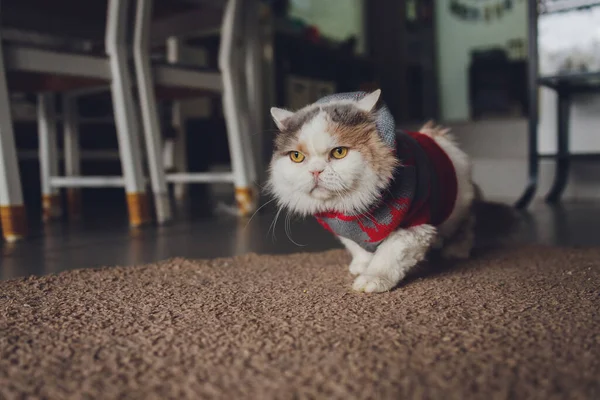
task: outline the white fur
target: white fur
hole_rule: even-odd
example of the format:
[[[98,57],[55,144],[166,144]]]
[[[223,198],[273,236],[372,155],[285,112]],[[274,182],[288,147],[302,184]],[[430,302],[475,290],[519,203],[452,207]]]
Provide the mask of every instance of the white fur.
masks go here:
[[[406,229],[396,230],[383,242],[378,247],[365,271],[354,280],[353,289],[357,291],[374,292],[382,292],[390,290],[398,284],[405,276],[409,269],[422,261],[436,238],[437,232],[436,228],[430,225],[421,225]]]
[[[375,172],[364,160],[360,152],[350,149],[343,159],[331,158],[330,153],[335,148],[346,144],[337,142],[335,137],[327,131],[328,119],[326,112],[321,112],[309,122],[303,126],[299,134],[299,142],[308,150],[304,161],[296,164],[287,156],[277,156],[272,160],[268,187],[278,200],[279,205],[295,213],[305,216],[327,211],[334,210],[349,214],[365,212],[374,201],[387,182],[378,176]],[[316,183],[312,172],[314,171],[322,171]]]
[[[353,258],[349,267],[350,273],[354,275],[358,275],[364,273],[369,265],[373,258],[374,254],[365,250],[352,240],[342,237],[338,237],[342,244],[347,248]]]
[[[444,136],[432,136],[438,145],[443,149],[450,159],[455,169],[457,180],[457,198],[452,212],[447,220],[438,228],[440,237],[445,241],[453,236],[470,213],[475,194],[475,189],[472,180],[472,168],[469,158],[458,146],[454,141],[451,136],[446,135]]]

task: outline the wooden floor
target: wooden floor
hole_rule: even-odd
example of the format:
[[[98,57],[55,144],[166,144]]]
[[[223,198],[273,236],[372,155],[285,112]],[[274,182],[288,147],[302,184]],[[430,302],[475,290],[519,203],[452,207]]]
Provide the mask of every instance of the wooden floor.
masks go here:
[[[272,225],[275,214],[273,209],[261,211],[250,222],[225,215],[211,215],[205,211],[206,207],[199,204],[188,209],[196,212],[182,212],[174,223],[161,227],[151,226],[137,230],[130,230],[127,225],[124,207],[110,202],[100,202],[87,211],[85,217],[79,222],[58,222],[45,226],[33,220],[34,234],[28,240],[12,245],[0,243],[0,279],[8,279],[21,276],[49,274],[71,269],[118,265],[141,264],[174,257],[207,258],[230,256],[249,252],[266,253],[285,253],[323,250],[339,246],[338,242],[312,220],[290,222],[290,232],[285,232],[285,219],[282,212],[273,232]],[[600,224],[600,204],[586,203],[568,203],[558,207],[551,207],[544,204],[535,204],[529,211],[519,215],[519,227],[508,236],[502,233],[496,235],[515,243],[539,243],[566,246],[600,246],[598,231]],[[495,230],[488,227],[489,233],[493,236]]]

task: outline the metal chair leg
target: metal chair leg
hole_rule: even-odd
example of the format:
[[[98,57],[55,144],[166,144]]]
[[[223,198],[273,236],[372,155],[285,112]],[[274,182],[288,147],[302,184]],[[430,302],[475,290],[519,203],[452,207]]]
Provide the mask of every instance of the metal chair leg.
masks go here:
[[[78,116],[77,111],[77,98],[64,93],[62,104],[64,140],[65,175],[71,177],[78,176],[81,174],[80,167],[79,130]],[[76,219],[81,216],[81,188],[69,188],[66,190],[67,198],[67,211],[70,218]]]
[[[1,41],[0,43],[0,220],[4,239],[9,242],[13,242],[23,238],[27,235],[27,225],[26,212],[23,201],[21,183],[15,143],[11,112],[11,107],[9,93],[7,88],[3,54]]]
[[[175,133],[174,138],[170,141],[171,149],[164,148],[164,162],[165,166],[170,164],[176,171],[180,173],[188,171],[187,149],[187,140],[185,128],[185,119],[183,103],[180,101],[173,101],[171,105],[171,126]],[[181,62],[182,50],[182,40],[177,37],[172,37],[167,40],[167,61],[174,64]],[[181,204],[186,199],[189,192],[187,183],[173,183],[173,192],[175,200]]]
[[[56,134],[57,124],[55,106],[55,96],[51,93],[40,93],[38,96],[38,124],[40,173],[42,190],[42,217],[43,221],[47,222],[60,217],[62,213],[60,197],[60,191],[52,186],[51,179],[58,175],[57,140]]]
[[[152,8],[152,0],[137,0],[134,40],[134,58],[138,89],[141,108],[148,165],[155,203],[157,222],[162,223],[169,221],[172,217],[171,203],[170,205],[166,178],[162,158],[161,132],[159,122],[150,61],[149,42]]]
[[[109,0],[106,37],[105,41],[112,76],[111,91],[119,145],[119,149],[127,196],[127,200],[129,212],[130,226],[140,226],[150,221],[148,200],[146,196],[145,181],[143,173],[139,137],[139,129],[136,117],[135,103],[133,99],[128,62],[126,39],[128,21],[127,16],[129,0]]]
[[[247,111],[249,130],[248,142],[259,157],[253,157],[251,154],[247,157],[252,180],[257,180],[257,171],[256,158],[262,162],[262,144],[264,117],[262,63],[263,55],[261,43],[261,37],[259,19],[259,12],[260,2],[256,0],[247,0],[243,2],[244,6],[244,41],[245,49],[244,53],[245,59],[245,73],[244,73],[246,85]]]
[[[538,188],[539,172],[538,134],[537,116],[530,115],[529,120],[528,135],[529,137],[528,142],[528,183],[522,195],[515,205],[516,209],[526,209],[535,197]],[[535,111],[530,111],[530,113]]]
[[[557,112],[557,152],[555,176],[552,188],[546,198],[547,203],[555,203],[559,202],[566,186],[568,181],[570,167],[569,150],[569,133],[570,113],[571,97],[569,93],[558,89]]]
[[[187,138],[185,126],[186,121],[184,113],[184,107],[181,101],[176,101],[171,104],[171,126],[174,131],[174,136],[171,140],[171,146],[172,146],[170,154],[171,160],[171,164],[175,171],[182,173],[188,172]],[[189,192],[187,184],[177,183],[173,183],[173,194],[177,202],[182,203],[187,197]],[[164,164],[167,164],[167,153],[165,152]]]
[[[535,196],[537,190],[539,169],[538,138],[538,67],[538,47],[537,43],[538,33],[538,1],[529,0],[528,3],[528,69],[529,119],[528,134],[529,138],[528,143],[528,168],[529,180],[526,189],[515,205],[518,209],[524,209],[529,205]]]
[[[219,66],[222,74],[223,84],[223,103],[231,158],[232,168],[234,175],[235,194],[240,216],[246,216],[252,213],[256,207],[256,194],[253,187],[252,176],[256,172],[249,168],[252,158],[252,146],[247,146],[249,133],[244,120],[249,117],[245,114],[247,104],[244,85],[241,74],[243,64],[239,56],[242,52],[239,45],[243,41],[239,29],[242,25],[243,17],[242,2],[238,0],[229,0],[225,11],[221,39],[221,46],[219,56]]]

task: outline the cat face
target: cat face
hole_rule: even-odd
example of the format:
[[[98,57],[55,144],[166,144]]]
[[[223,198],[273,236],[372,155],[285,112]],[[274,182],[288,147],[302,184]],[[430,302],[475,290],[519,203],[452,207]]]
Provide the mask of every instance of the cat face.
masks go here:
[[[273,107],[271,113],[280,131],[275,142],[275,151],[271,162],[268,186],[280,205],[298,214],[307,215],[330,211],[342,212],[346,214],[358,214],[366,211],[378,198],[381,191],[387,186],[398,163],[393,151],[381,139],[376,129],[376,113],[374,109],[380,95],[379,89],[357,102],[348,100],[310,105],[294,113]]]

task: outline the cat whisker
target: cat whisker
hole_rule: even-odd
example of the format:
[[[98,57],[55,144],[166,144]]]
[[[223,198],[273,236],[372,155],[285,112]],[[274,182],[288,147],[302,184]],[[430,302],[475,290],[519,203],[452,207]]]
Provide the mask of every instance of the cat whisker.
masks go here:
[[[299,247],[304,247],[307,245],[300,244],[293,240],[293,238],[291,236],[291,227],[290,216],[289,211],[287,214],[286,212],[285,225],[285,229],[286,235],[290,241],[294,244]]]
[[[267,194],[272,192],[272,188],[269,182],[267,182],[262,185],[256,183],[256,186],[258,186],[260,194],[261,193],[265,193]]]
[[[256,214],[262,209],[277,199],[275,198],[273,198],[258,208],[252,215],[245,226],[244,229],[246,229]]]
[[[273,230],[272,233],[272,241],[274,242],[276,241],[276,237],[275,230],[277,221],[283,209],[283,206],[280,206],[267,232],[267,235],[271,229]]]

